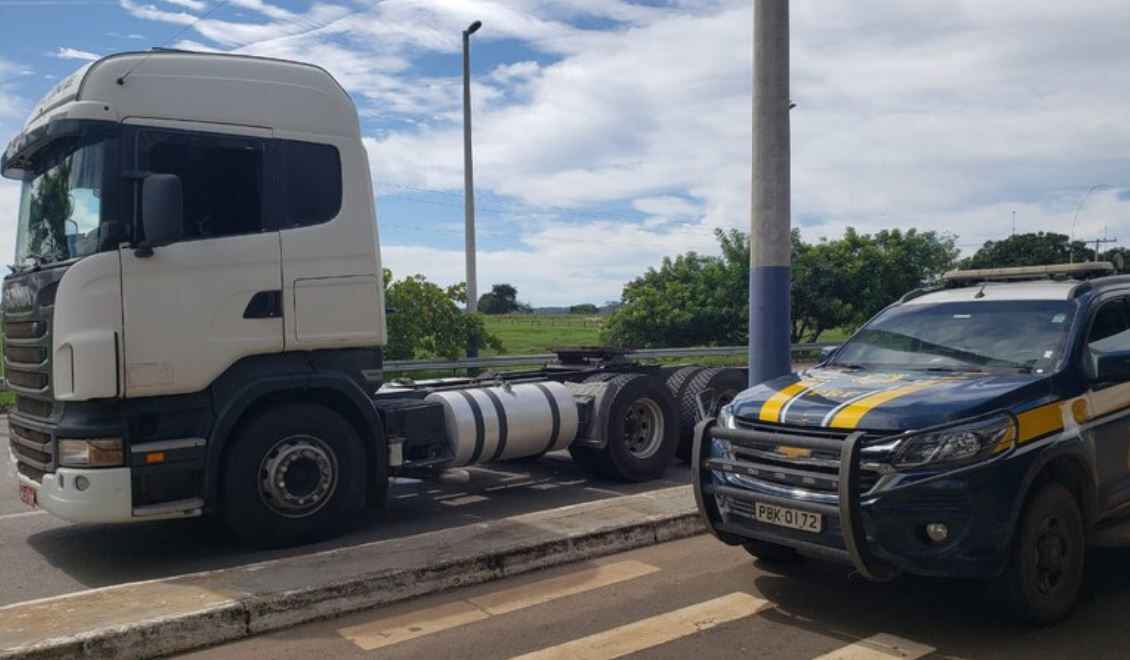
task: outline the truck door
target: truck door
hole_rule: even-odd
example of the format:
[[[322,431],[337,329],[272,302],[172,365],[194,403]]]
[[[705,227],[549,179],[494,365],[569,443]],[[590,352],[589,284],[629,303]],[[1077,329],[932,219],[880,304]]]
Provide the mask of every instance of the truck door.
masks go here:
[[[1130,382],[1092,383],[1087,395],[1089,418],[1097,421],[1092,430],[1102,509],[1108,511],[1130,501],[1130,403]],[[1084,353],[1084,359],[1088,359],[1092,347],[1105,351],[1130,349],[1130,315],[1126,298],[1116,298],[1102,303],[1092,316],[1087,337],[1087,349]]]
[[[135,168],[143,173],[165,173],[180,176],[184,203],[182,239],[177,243],[156,248],[150,256],[140,256],[129,246],[121,248],[124,333],[125,393],[129,397],[185,393],[203,390],[234,361],[248,355],[283,351],[283,321],[279,307],[281,284],[281,252],[279,234],[271,220],[273,180],[268,130],[227,127],[219,130],[185,130],[179,121],[175,128],[137,127],[133,132]]]

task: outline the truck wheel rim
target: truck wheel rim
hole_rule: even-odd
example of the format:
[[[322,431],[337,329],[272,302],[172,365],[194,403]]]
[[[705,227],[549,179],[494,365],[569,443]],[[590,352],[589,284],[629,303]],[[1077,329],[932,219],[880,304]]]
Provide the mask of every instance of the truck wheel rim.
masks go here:
[[[640,398],[629,405],[625,415],[624,434],[627,449],[632,456],[638,459],[646,459],[656,454],[663,443],[664,435],[664,419],[660,405],[650,398]]]
[[[306,435],[297,435],[285,438],[276,443],[266,454],[261,462],[259,472],[259,493],[264,504],[280,515],[290,518],[302,518],[316,513],[332,498],[337,484],[338,468],[335,453],[319,438]]]

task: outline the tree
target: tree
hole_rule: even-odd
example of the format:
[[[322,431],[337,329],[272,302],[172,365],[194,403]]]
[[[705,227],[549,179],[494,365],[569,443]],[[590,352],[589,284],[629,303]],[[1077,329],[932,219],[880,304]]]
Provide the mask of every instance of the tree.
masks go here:
[[[1122,247],[1116,247],[1103,252],[1099,257],[1099,261],[1105,261],[1113,263],[1117,271],[1121,273],[1130,272],[1130,249]]]
[[[388,359],[441,358],[453,359],[463,355],[472,339],[479,348],[492,348],[499,351],[504,350],[501,341],[487,331],[481,315],[462,313],[452,296],[458,293],[457,287],[445,290],[420,275],[410,276],[398,281],[393,281],[392,272],[385,269],[386,303],[391,311],[387,318],[389,340],[384,352]]]
[[[728,233],[716,229],[716,235],[723,249],[723,257],[702,256],[692,251],[673,258],[665,258],[658,269],[651,269],[624,287],[621,307],[610,316],[603,332],[604,341],[613,345],[629,347],[675,347],[702,344],[743,344],[748,334],[747,321],[749,256],[745,235],[735,230]]]
[[[598,313],[598,308],[593,304],[577,304],[579,305],[574,305],[569,308],[569,314],[578,314],[593,315]]]
[[[1067,235],[1050,232],[1037,232],[1014,235],[999,241],[988,241],[971,257],[962,262],[961,267],[971,269],[1039,265],[1090,261],[1094,256],[1094,251],[1087,248],[1081,240],[1069,244],[1070,239]]]
[[[530,309],[517,301],[517,289],[508,283],[493,284],[491,291],[482,295],[479,300],[478,310],[485,314],[506,314]]]
[[[955,262],[958,252],[952,237],[914,230],[885,230],[873,235],[860,234],[849,228],[842,239],[809,244],[802,241],[798,232],[793,232],[791,341],[816,341],[824,331],[847,325],[858,325],[906,292],[937,280]],[[673,259],[665,258],[658,270],[652,269],[624,287],[622,307],[610,317],[604,333],[605,342],[632,347],[670,347],[717,344],[741,344],[747,342],[749,261],[748,237],[738,230],[716,231],[722,253],[720,257],[705,257],[691,252]]]

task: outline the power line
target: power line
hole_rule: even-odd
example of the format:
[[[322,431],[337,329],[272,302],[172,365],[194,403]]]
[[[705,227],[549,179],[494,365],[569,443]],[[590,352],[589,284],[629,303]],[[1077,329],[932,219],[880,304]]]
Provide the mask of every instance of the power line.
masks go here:
[[[129,75],[146,61],[156,52],[184,34],[189,30],[221,8],[229,4],[232,0],[221,0],[206,12],[184,27],[157,47],[150,50],[139,62],[129,69],[121,76],[116,81],[118,85],[124,85],[126,79]]]

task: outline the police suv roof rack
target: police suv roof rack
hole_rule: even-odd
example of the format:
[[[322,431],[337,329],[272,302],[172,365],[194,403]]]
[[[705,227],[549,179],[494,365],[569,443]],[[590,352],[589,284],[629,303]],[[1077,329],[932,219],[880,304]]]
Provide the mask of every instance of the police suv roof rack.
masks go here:
[[[984,269],[959,270],[949,271],[943,275],[943,280],[950,285],[961,285],[981,282],[1034,280],[1039,279],[1074,279],[1081,280],[1113,274],[1116,270],[1111,262],[1085,262],[1072,264],[1062,264]]]

